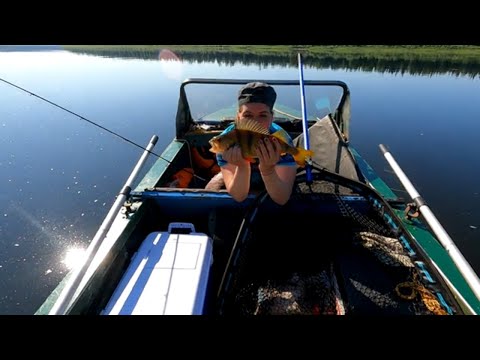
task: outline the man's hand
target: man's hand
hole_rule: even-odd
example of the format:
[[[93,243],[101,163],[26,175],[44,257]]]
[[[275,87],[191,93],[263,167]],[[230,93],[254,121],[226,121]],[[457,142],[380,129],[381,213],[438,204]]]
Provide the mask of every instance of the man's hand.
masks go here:
[[[223,159],[229,163],[236,166],[241,167],[245,166],[249,164],[248,160],[244,159],[242,155],[241,149],[238,144],[226,150],[222,155]]]
[[[264,175],[269,175],[274,172],[275,165],[277,164],[280,159],[281,151],[280,143],[274,138],[270,140],[269,138],[265,138],[264,140],[259,142],[256,148],[256,151],[259,158],[259,168],[260,172]]]

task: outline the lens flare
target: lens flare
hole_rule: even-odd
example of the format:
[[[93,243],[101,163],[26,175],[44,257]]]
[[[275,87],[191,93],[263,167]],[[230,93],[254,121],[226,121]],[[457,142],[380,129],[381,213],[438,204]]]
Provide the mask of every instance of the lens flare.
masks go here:
[[[182,60],[178,57],[175,53],[168,49],[163,49],[159,52],[159,56],[158,56],[162,70],[166,77],[175,80],[182,80],[183,68]]]

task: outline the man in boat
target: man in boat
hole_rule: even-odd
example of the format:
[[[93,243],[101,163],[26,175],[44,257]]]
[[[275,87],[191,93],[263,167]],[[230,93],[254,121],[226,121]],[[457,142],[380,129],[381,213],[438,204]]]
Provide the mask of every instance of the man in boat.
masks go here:
[[[242,129],[241,134],[236,136],[235,144],[227,149],[216,153],[216,157],[226,189],[233,198],[240,202],[246,199],[251,187],[258,187],[262,183],[273,201],[281,205],[285,204],[290,198],[296,174],[297,164],[293,156],[285,152],[284,145],[294,146],[291,137],[278,125],[273,122],[274,117],[273,109],[277,96],[275,90],[268,84],[259,82],[247,83],[240,89],[238,95],[238,110],[235,123],[226,128],[219,136],[223,136],[234,130]],[[272,134],[278,134],[279,132],[283,134],[281,139],[274,136],[256,136],[263,133]],[[249,153],[254,155],[245,158],[245,153]]]

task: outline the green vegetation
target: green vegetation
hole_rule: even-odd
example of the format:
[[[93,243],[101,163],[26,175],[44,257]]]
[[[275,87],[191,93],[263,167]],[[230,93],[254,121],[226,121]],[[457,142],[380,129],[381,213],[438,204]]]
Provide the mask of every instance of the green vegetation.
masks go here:
[[[469,58],[480,63],[480,46],[450,45],[420,45],[385,46],[375,45],[351,46],[337,46],[283,45],[166,45],[64,45],[64,50],[80,50],[96,52],[121,52],[125,51],[144,52],[157,51],[164,48],[176,52],[184,52],[219,53],[233,53],[259,55],[288,54],[295,54],[300,52],[304,55],[338,57],[362,57],[379,59],[384,58],[396,58],[396,59],[416,57],[429,58],[447,57],[452,58]]]
[[[63,45],[64,49],[69,51],[109,57],[136,58],[158,60],[161,49],[169,49],[184,61],[197,62],[205,62],[216,61],[230,65],[234,65],[239,63],[249,65],[253,64],[287,66],[297,66],[297,53],[301,52],[304,57],[304,64],[315,68],[354,69],[365,71],[390,72],[394,73],[398,72],[416,74],[452,73],[457,74],[467,74],[474,77],[480,74],[480,46],[450,45],[416,45],[384,46],[380,45],[346,46],[274,45]]]

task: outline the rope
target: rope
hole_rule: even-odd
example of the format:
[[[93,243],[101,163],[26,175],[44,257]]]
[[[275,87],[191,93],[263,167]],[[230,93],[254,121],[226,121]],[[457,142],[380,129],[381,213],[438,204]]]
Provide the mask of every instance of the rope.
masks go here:
[[[414,279],[414,281],[409,281],[398,284],[395,288],[395,292],[401,299],[409,301],[415,300],[418,296],[429,311],[436,315],[448,315],[447,311],[442,307],[440,303],[437,299],[426,287],[419,283],[417,279]]]

